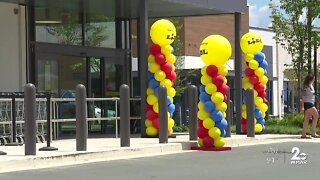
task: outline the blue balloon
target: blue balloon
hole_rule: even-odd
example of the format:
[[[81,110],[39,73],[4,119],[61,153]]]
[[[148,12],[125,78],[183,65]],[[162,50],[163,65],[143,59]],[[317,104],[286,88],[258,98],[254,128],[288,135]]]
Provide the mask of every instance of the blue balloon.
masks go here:
[[[264,75],[267,75],[267,71],[266,69]]]
[[[259,66],[266,70],[268,66],[268,62],[265,60],[261,61],[263,62],[259,62]]]
[[[205,92],[205,86],[203,85],[201,85],[199,89],[200,89],[200,93],[203,92]]]
[[[222,130],[221,133],[220,137],[225,137],[226,135],[226,130]]]
[[[174,48],[172,48],[172,55],[174,52]]]
[[[169,112],[171,119],[173,117],[173,113],[171,113]]]
[[[204,92],[201,92],[199,97],[200,101],[205,102],[210,101],[211,100],[211,96],[208,94]]]
[[[147,74],[148,78],[148,80],[154,79],[154,74],[150,72],[148,72],[148,76]]]
[[[170,105],[169,103],[168,110],[171,114],[172,113],[175,111],[175,105],[171,103]]]
[[[265,125],[262,125],[263,129],[263,132],[266,128]]]
[[[158,98],[159,92],[159,87],[157,87],[154,89],[154,93],[156,97],[157,96]]]
[[[243,100],[242,98],[244,104],[245,102],[246,104],[246,96],[243,96]]]
[[[159,87],[160,83],[159,85],[159,82],[154,79],[151,79],[149,82],[149,87],[153,89],[154,89],[158,87]]]
[[[257,119],[257,121],[259,124],[264,125],[265,123],[265,119],[261,117],[262,118]]]
[[[170,96],[167,96],[167,105],[170,105],[172,103],[171,100]]]
[[[254,112],[255,118],[258,119],[262,117],[262,113],[259,109],[255,109]]]
[[[226,129],[228,125],[228,122],[224,119],[221,120],[216,122],[215,126],[219,128],[221,131]]]
[[[209,101],[207,101],[206,103],[205,101],[204,108],[206,111],[211,113],[212,112],[216,109],[215,104],[213,102]]]
[[[261,52],[259,52],[254,55],[254,59],[258,61],[259,63],[263,61],[265,57],[265,54]]]
[[[214,111],[210,114],[210,117],[216,122],[221,121],[223,119],[223,115],[221,111],[216,110]]]

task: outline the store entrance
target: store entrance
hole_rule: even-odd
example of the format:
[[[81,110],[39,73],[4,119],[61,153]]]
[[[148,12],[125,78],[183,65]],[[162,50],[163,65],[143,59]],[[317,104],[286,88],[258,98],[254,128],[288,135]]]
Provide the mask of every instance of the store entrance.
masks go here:
[[[36,83],[38,91],[47,92],[51,92],[53,96],[62,100],[65,98],[75,98],[75,87],[79,84],[84,84],[87,89],[87,96],[92,98],[119,97],[119,87],[124,83],[128,83],[127,78],[129,70],[127,70],[125,65],[126,55],[126,51],[124,50],[101,48],[92,48],[75,46],[40,43],[36,43]],[[114,101],[96,101],[88,103],[88,118],[112,117],[116,116],[117,107]],[[69,102],[57,100],[56,105],[55,118],[62,119],[75,119],[75,102]],[[104,121],[97,120],[89,122],[89,132],[94,133],[113,133],[115,129],[114,125],[114,121]],[[60,135],[75,134],[75,122],[66,122],[64,123],[59,123],[59,129]]]

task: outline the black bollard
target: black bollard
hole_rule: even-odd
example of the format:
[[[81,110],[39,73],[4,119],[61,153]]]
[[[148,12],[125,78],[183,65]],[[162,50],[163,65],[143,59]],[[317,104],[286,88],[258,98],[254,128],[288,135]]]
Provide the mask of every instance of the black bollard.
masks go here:
[[[254,113],[254,93],[253,89],[250,88],[246,90],[246,103],[247,121],[247,137],[255,137],[255,130]]]
[[[168,143],[168,111],[167,94],[167,88],[163,86],[159,86],[159,95],[158,99],[159,107],[159,143]]]
[[[88,127],[87,116],[87,112],[86,93],[86,88],[84,85],[80,84],[76,86],[76,150],[79,151],[86,151],[87,149]]]
[[[47,127],[47,137],[46,135],[47,146],[45,147],[40,148],[39,151],[55,151],[59,149],[55,147],[51,147],[51,119],[50,115],[51,103],[51,97],[50,93],[47,93],[46,95],[46,99],[47,121],[46,125]]]
[[[231,137],[231,131],[232,123],[233,115],[232,117],[233,111],[233,104],[231,100],[228,100],[227,107],[228,107],[227,110],[227,115],[226,120],[227,118],[228,125],[226,129],[226,136],[224,137]]]
[[[128,85],[124,84],[120,86],[120,131],[121,147],[130,147],[130,89]]]
[[[188,87],[188,96],[189,120],[189,139],[192,140],[196,140],[198,139],[197,134],[198,116],[197,117],[198,105],[198,90],[196,86],[192,85]]]
[[[24,86],[24,104],[25,124],[25,131],[24,129],[25,135],[25,155],[36,155],[36,137],[37,139],[36,132],[37,134],[36,129],[37,129],[36,124],[36,89],[34,85],[30,83]]]

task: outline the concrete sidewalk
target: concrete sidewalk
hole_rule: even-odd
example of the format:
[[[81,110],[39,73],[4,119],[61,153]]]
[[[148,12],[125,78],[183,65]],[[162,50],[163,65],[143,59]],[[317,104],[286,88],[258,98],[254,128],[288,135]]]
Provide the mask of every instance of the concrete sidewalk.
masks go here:
[[[4,172],[51,167],[56,166],[60,166],[93,162],[132,158],[167,154],[184,152],[190,150],[190,146],[195,146],[198,144],[194,141],[189,141],[189,136],[184,134],[177,134],[177,138],[170,138],[168,144],[159,144],[159,140],[156,138],[131,138],[131,147],[120,148],[120,138],[96,138],[88,139],[88,151],[82,152],[76,152],[76,142],[74,139],[53,141],[52,146],[58,148],[58,151],[37,151],[37,156],[24,156],[24,146],[13,147],[7,146],[0,146],[0,151],[4,151],[8,154],[0,157],[0,173]],[[258,135],[254,138],[247,138],[246,135],[232,135],[232,138],[226,138],[226,146],[235,147],[263,144],[300,141],[320,143],[320,139],[299,139],[300,135],[270,135]],[[37,149],[45,146],[45,143],[37,143]]]

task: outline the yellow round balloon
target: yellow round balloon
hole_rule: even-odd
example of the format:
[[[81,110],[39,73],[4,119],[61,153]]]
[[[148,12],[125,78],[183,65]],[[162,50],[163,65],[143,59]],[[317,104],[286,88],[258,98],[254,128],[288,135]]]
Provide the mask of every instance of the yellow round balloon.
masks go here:
[[[153,106],[153,108],[154,112],[159,113],[159,107],[158,103],[155,103]]]
[[[242,118],[247,119],[247,112],[246,111],[242,111]]]
[[[224,78],[224,84],[227,84],[228,82],[227,78],[225,76]]]
[[[153,55],[149,55],[148,58],[148,62],[150,63],[154,63],[155,61],[155,57]]]
[[[153,105],[157,103],[158,102],[158,98],[154,95],[149,95],[147,98],[147,102],[149,105]]]
[[[256,60],[253,60],[249,61],[249,67],[254,70],[258,69],[259,68],[259,64]]]
[[[259,33],[251,32],[247,33],[246,33],[241,39],[240,45],[243,52],[246,54],[251,53],[249,54],[254,54],[258,52],[261,52],[264,46],[264,41],[262,37]]]
[[[173,63],[172,65],[172,71],[175,71],[176,69],[175,65]]]
[[[163,79],[165,80],[160,81],[160,85],[162,85],[166,87],[167,89],[167,90],[171,88],[172,86],[172,81],[168,79]]]
[[[156,63],[149,63],[149,71],[153,73],[156,73],[159,69],[160,71],[160,65]]]
[[[156,72],[154,76],[156,80],[160,82],[164,80],[166,77],[165,71],[164,73],[162,70],[160,70]]]
[[[253,85],[249,82],[247,82],[243,84],[243,88],[246,90],[250,88],[253,88]]]
[[[202,120],[204,120],[209,117],[210,117],[210,113],[207,112],[203,110],[200,110],[198,113],[198,118]]]
[[[165,45],[167,46],[163,46],[161,49],[161,53],[165,55],[167,57],[171,56],[169,55],[172,54],[173,48],[171,45]]]
[[[219,137],[220,137],[221,133],[220,129],[216,127],[212,127],[209,131],[208,133],[211,138],[215,139]]]
[[[198,109],[200,110],[204,110],[204,104],[201,100],[198,104]]]
[[[168,63],[174,64],[176,61],[176,56],[172,54],[171,54],[167,57],[166,58],[167,62],[170,62]]]
[[[206,93],[211,95],[217,91],[217,89],[216,85],[212,84],[214,83],[210,83],[206,85],[205,88]]]
[[[249,82],[249,78],[246,76],[244,76],[243,79],[243,83]]]
[[[203,127],[204,127],[209,130],[210,129],[215,126],[215,124],[214,120],[213,120],[210,118],[206,118],[203,122]]]
[[[206,84],[212,83],[212,78],[210,76],[206,75],[202,76],[200,80],[202,81],[200,82],[204,85],[208,85]]]
[[[208,66],[203,66],[201,69],[201,74],[204,76],[208,76],[207,72],[206,71]]]
[[[203,141],[203,139],[199,138],[198,139],[198,143],[200,147],[203,147],[204,146]]]
[[[154,127],[150,126],[151,127],[147,127],[146,131],[147,135],[152,136],[156,136],[158,133],[158,129]]]
[[[176,93],[176,90],[175,89],[171,87],[168,91],[168,94],[171,98],[175,97]],[[171,101],[173,104],[173,99]]]
[[[215,92],[211,97],[211,99],[215,104],[219,104],[223,102],[224,98],[224,95],[223,94],[219,92]]]
[[[260,78],[260,82],[264,84],[264,85],[267,84],[268,80],[268,77],[267,76],[263,76]]]
[[[218,74],[222,75],[223,76],[227,76],[228,72],[228,68],[224,66],[220,66],[219,68],[218,66]]]
[[[258,97],[258,93],[255,89],[254,92],[254,98]]]
[[[262,132],[263,128],[261,124],[256,124],[255,127],[255,132],[258,133]]]
[[[223,102],[219,104],[216,104],[216,109],[222,111],[220,112],[225,112],[227,109],[227,104],[224,102]]]
[[[267,104],[263,103],[262,103],[259,109],[264,113],[268,110],[268,108]]]
[[[226,143],[225,139],[221,137],[217,137],[219,138],[214,139],[214,146],[218,148],[224,147],[224,146]]]
[[[260,107],[263,102],[263,99],[260,97],[258,97],[254,99],[255,105],[258,107]]]
[[[245,58],[246,62],[250,62],[248,61],[254,60],[254,55],[249,53],[245,55]]]
[[[217,67],[222,66],[227,63],[232,53],[232,48],[230,42],[224,37],[220,35],[210,35],[203,40],[200,46],[200,55],[203,61],[206,65],[216,65]]]
[[[173,42],[175,37],[176,37],[176,29],[173,23],[168,20],[164,19],[163,19],[156,21],[151,27],[150,34],[152,42],[161,46],[169,45]]]
[[[153,124],[151,120],[147,119],[146,119],[145,123],[146,127],[150,127],[154,125]]]
[[[242,105],[242,111],[246,111],[246,105],[244,105],[246,104]]]
[[[259,68],[255,70],[255,75],[259,77],[260,78],[264,76],[264,69],[260,67]]]
[[[168,126],[169,128],[173,128],[175,124],[174,120],[171,118],[170,118],[168,122]]]
[[[169,128],[169,130],[168,135],[172,135],[173,133],[173,128]]]
[[[222,112],[223,116],[223,118],[226,118],[226,112]]]
[[[153,95],[154,94],[154,90],[152,88],[148,88],[147,91],[147,95]]]

